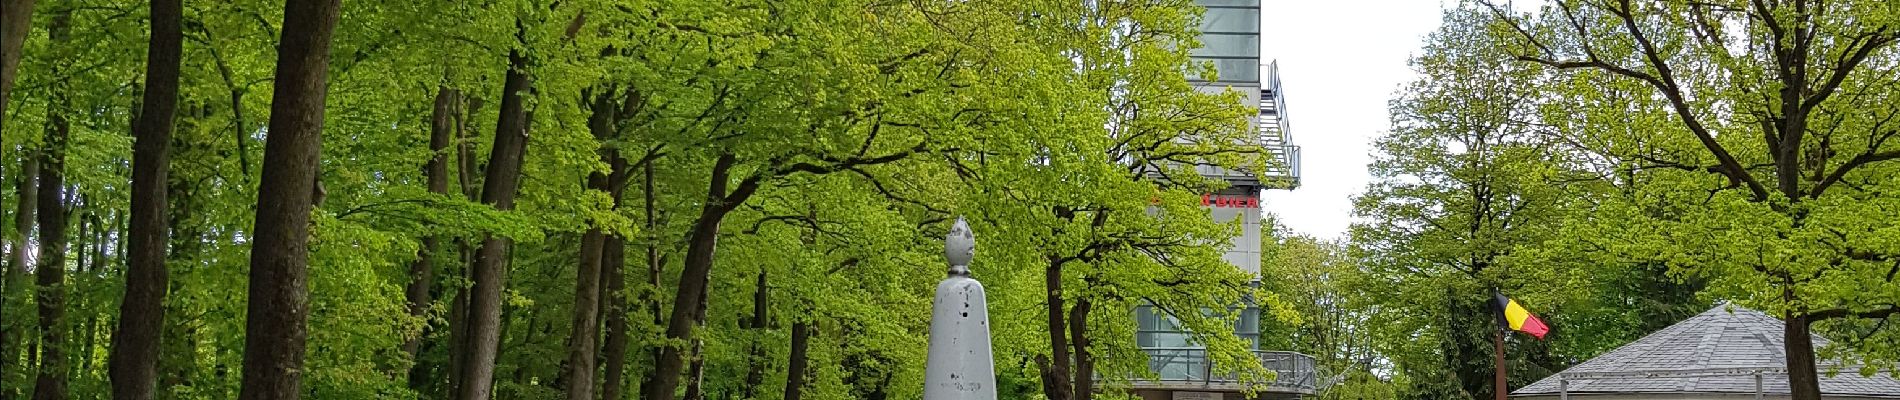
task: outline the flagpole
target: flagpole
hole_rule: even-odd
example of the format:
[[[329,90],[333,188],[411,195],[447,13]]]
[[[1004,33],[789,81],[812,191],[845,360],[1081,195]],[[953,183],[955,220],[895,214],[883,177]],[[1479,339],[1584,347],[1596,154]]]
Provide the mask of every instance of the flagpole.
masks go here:
[[[1494,333],[1495,357],[1494,367],[1495,373],[1495,400],[1507,400],[1507,388],[1505,364],[1504,349],[1504,329],[1499,329]]]

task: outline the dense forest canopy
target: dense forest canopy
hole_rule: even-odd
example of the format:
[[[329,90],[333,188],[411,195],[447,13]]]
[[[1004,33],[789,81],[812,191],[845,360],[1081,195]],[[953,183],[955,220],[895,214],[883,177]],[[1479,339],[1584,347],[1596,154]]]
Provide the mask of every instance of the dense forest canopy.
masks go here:
[[[1111,385],[1149,372],[1133,344],[1128,310],[1142,301],[1177,310],[1220,310],[1260,294],[1220,258],[1219,244],[1238,232],[1206,218],[1198,197],[1223,185],[1191,173],[1194,164],[1263,170],[1239,94],[1192,90],[1183,71],[1212,68],[1189,61],[1200,9],[1188,1],[805,1],[440,1],[7,1],[4,168],[8,260],[0,318],[0,398],[756,398],[914,398],[919,394],[930,287],[943,275],[938,240],[954,216],[970,216],[985,243],[975,273],[992,287],[998,312],[1058,317],[999,319],[996,330],[1007,392],[1087,397],[1098,378]],[[1250,357],[1231,335],[1206,339],[1229,361]],[[1216,332],[1234,316],[1196,313],[1184,322]],[[1258,365],[1230,361],[1227,368],[1263,377]]]
[[[1516,388],[1727,300],[1784,318],[1789,344],[1818,334],[1836,339],[1831,347],[1790,346],[1787,359],[1796,399],[1817,399],[1816,375],[1891,372],[1900,358],[1900,334],[1888,326],[1900,304],[1900,198],[1894,187],[1900,168],[1900,7],[1876,0],[1554,0],[1529,10],[1482,0],[1452,4],[1411,62],[1418,78],[1396,90],[1349,238],[1312,238],[1268,224],[1258,275],[1230,266],[1222,254],[1243,225],[1213,221],[1201,200],[1227,184],[1195,173],[1196,164],[1249,172],[1269,169],[1242,93],[1198,90],[1186,76],[1211,76],[1214,67],[1190,59],[1204,10],[1192,0],[742,0],[364,1],[0,0],[0,215],[5,269],[0,284],[0,399],[806,399],[908,399],[920,397],[932,286],[945,275],[940,241],[953,219],[968,218],[979,241],[973,275],[989,288],[999,393],[1003,398],[1127,398],[1131,382],[1156,376],[1136,339],[1135,308],[1152,305],[1195,334],[1217,371],[1253,385],[1273,379],[1250,349],[1295,350],[1317,359],[1321,399],[1475,399],[1492,397],[1491,290],[1509,292],[1555,328],[1547,340],[1511,338],[1505,351]],[[1264,310],[1257,344],[1232,335],[1245,303]],[[1852,372],[1816,369],[1833,358],[1866,367]]]

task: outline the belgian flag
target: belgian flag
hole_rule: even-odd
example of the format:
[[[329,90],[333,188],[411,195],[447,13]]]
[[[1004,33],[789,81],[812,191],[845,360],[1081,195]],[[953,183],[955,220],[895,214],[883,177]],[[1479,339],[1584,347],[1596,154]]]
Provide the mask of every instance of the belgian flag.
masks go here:
[[[1541,340],[1550,329],[1539,318],[1529,312],[1515,301],[1500,294],[1494,292],[1494,307],[1497,312],[1499,326],[1500,330],[1515,330],[1529,334]]]

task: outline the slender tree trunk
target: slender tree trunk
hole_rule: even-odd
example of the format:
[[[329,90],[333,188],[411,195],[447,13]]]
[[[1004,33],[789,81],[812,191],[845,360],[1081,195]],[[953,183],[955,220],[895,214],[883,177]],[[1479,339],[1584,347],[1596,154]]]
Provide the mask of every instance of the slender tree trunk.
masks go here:
[[[431,136],[429,146],[432,155],[424,169],[429,190],[434,194],[448,194],[448,155],[447,148],[453,134],[453,108],[457,95],[454,90],[442,85],[435,95],[431,120]],[[427,313],[433,302],[431,290],[434,279],[434,261],[440,249],[440,239],[433,236],[422,238],[421,248],[410,266],[410,280],[405,292],[411,317],[419,321],[427,321]],[[403,343],[402,348],[412,361],[417,359],[426,327]],[[411,377],[419,376],[425,368],[418,362],[411,366]],[[419,379],[411,379],[412,388],[421,390]]]
[[[460,390],[463,375],[466,369],[466,355],[461,351],[467,348],[468,342],[468,296],[470,288],[466,286],[461,286],[452,301],[448,322],[450,330],[448,341],[448,357],[445,374],[448,379],[449,397]],[[458,247],[462,250],[462,254],[473,255],[473,248],[467,243],[461,243]],[[472,279],[471,271],[464,267],[462,276],[464,280]],[[473,261],[472,257],[465,257],[463,266],[473,266]]]
[[[628,348],[628,337],[627,298],[624,294],[625,240],[617,235],[608,235],[607,241],[603,249],[602,266],[602,278],[607,284],[603,300],[604,308],[607,316],[605,324],[605,336],[602,353],[605,365],[600,396],[604,400],[619,400],[622,396],[622,385],[625,378],[626,357]]]
[[[40,161],[37,221],[42,238],[38,243],[39,254],[35,273],[38,290],[37,294],[40,332],[40,362],[33,397],[40,400],[54,400],[67,398],[66,343],[64,319],[66,294],[65,281],[67,212],[64,195],[63,168],[70,127],[65,112],[72,107],[63,94],[56,94],[48,119]],[[49,26],[49,38],[57,45],[64,45],[69,39],[71,10],[55,14]],[[60,68],[55,68],[54,75],[64,75]],[[65,80],[63,76],[56,81],[63,87]]]
[[[695,339],[692,344],[692,350],[688,373],[689,377],[683,399],[688,400],[705,400],[705,395],[703,389],[704,358],[703,357],[703,341]]]
[[[603,347],[598,355],[606,364],[601,393],[601,399],[617,399],[621,394],[620,381],[624,378],[625,358],[627,351],[627,299],[625,295],[625,239],[616,234],[607,232],[602,251],[600,278],[606,285],[602,290],[599,309],[605,313],[605,321]],[[611,168],[607,178],[607,189],[615,210],[619,210],[630,173],[628,161],[620,155],[618,148],[614,150],[606,160]],[[615,121],[616,127],[626,114],[617,114]]]
[[[704,381],[704,343],[703,338],[693,338],[692,343],[692,350],[689,374],[689,381],[685,393],[684,400],[702,400],[706,399],[703,385]],[[698,301],[699,305],[697,313],[694,317],[695,326],[703,323],[705,317],[707,297],[702,291]]]
[[[199,263],[197,258],[203,242],[200,225],[194,222],[198,201],[194,190],[195,180],[174,173],[167,182],[168,218],[169,243],[168,268],[175,267],[180,279],[169,280],[168,293],[188,293],[186,284]],[[192,374],[199,370],[197,366],[198,340],[195,323],[187,318],[168,318],[163,321],[160,353],[158,359],[159,382],[156,388],[168,388],[192,384]],[[172,146],[179,154],[191,155],[193,145],[174,134]],[[190,309],[176,300],[164,305],[168,314],[179,315]],[[124,250],[130,251],[128,242]]]
[[[1066,335],[1065,310],[1063,295],[1062,268],[1065,260],[1050,257],[1045,273],[1045,282],[1047,313],[1047,325],[1051,353],[1049,357],[1038,357],[1046,397],[1051,400],[1071,400],[1072,389],[1069,368],[1070,363],[1069,346]]]
[[[575,282],[574,309],[570,331],[566,375],[566,395],[569,400],[592,400],[594,396],[594,377],[599,327],[603,249],[607,243],[606,233],[598,226],[592,226],[582,237]],[[618,119],[612,88],[601,87],[602,93],[598,94],[592,106],[588,126],[600,146],[599,157],[604,163],[615,164],[615,150],[605,144],[613,138]],[[606,172],[590,173],[586,183],[587,189],[612,193],[613,179],[620,172],[611,168]],[[617,203],[617,196],[612,200]]]
[[[693,316],[703,314],[703,301],[695,301],[706,296],[720,225],[727,214],[739,204],[747,200],[759,182],[750,178],[729,194],[727,188],[736,159],[735,155],[728,153],[722,155],[716,160],[709,182],[706,199],[696,220],[689,239],[687,253],[666,331],[667,339],[692,343],[700,319]],[[643,388],[645,400],[673,400],[685,359],[682,348],[667,345],[662,351],[656,365]]]
[[[19,149],[22,166],[16,186],[16,209],[14,215],[14,235],[10,245],[12,252],[9,266],[6,273],[6,291],[4,299],[0,299],[0,309],[20,309],[32,299],[33,284],[26,279],[31,259],[27,243],[33,231],[37,198],[37,178],[39,167],[39,157],[36,151],[23,144]],[[10,370],[19,369],[24,370],[32,364],[18,362],[22,353],[29,352],[27,335],[22,331],[29,327],[30,318],[0,318],[0,379],[13,374]],[[21,397],[28,386],[23,384],[16,387],[0,387],[0,399],[15,399]],[[13,308],[14,304],[22,304],[17,308]]]
[[[604,373],[601,400],[618,400],[622,398],[625,379],[625,360],[630,326],[627,311],[631,300],[623,294],[624,285],[625,239],[617,236],[610,236],[610,241],[604,252],[604,274],[608,274],[610,302],[620,309],[610,310],[605,351],[607,365]],[[657,288],[660,269],[658,258],[658,244],[654,241],[657,227],[655,195],[653,191],[653,159],[642,164],[645,231],[649,238],[646,250],[649,284]],[[652,313],[653,322],[657,325],[662,323],[658,303],[651,303],[646,306]],[[625,184],[616,186],[615,192],[624,192]],[[660,353],[656,348],[650,358],[656,360]],[[625,182],[623,178],[616,178],[616,182]],[[623,157],[619,162],[626,164]]]
[[[1090,348],[1089,329],[1087,323],[1087,318],[1092,309],[1092,302],[1085,298],[1078,300],[1069,312],[1069,323],[1075,358],[1074,383],[1073,387],[1075,399],[1080,400],[1091,400],[1093,394],[1094,362]]]
[[[35,7],[35,0],[0,0],[0,10],[5,10],[0,15],[0,126],[4,126],[7,105],[10,101],[10,97],[17,75],[17,68],[21,58],[24,42],[30,30],[32,13]]]
[[[468,295],[471,288],[466,285],[458,285],[452,301],[448,321],[449,332],[447,365],[444,374],[448,377],[447,398],[459,392],[466,365],[466,355],[461,351],[467,348],[468,328]],[[467,107],[458,111],[456,125],[458,142],[456,151],[457,157],[458,183],[464,196],[471,201],[480,201],[480,195],[475,173],[475,160],[472,145],[473,133],[467,118],[480,108],[479,98],[465,98]],[[460,282],[472,282],[475,248],[466,238],[457,238],[457,245],[461,269]]]
[[[89,249],[92,242],[92,230],[98,228],[89,212],[80,210],[89,208],[88,199],[76,193],[72,200],[68,220],[77,225],[76,233],[69,235],[68,246],[72,253],[76,273],[69,280],[74,288],[95,287],[94,272],[96,260],[91,258]],[[95,358],[90,356],[95,348],[98,317],[98,313],[86,313],[84,322],[72,326],[71,332],[77,337],[78,351],[74,353],[74,361],[65,373],[69,376],[80,376],[88,371],[96,371],[93,365]],[[68,300],[67,309],[72,310],[89,310],[87,298],[83,296],[77,296]]]
[[[747,399],[756,398],[759,386],[763,384],[766,356],[764,352],[763,337],[768,325],[768,298],[767,274],[762,269],[757,276],[754,294],[753,316],[752,321],[741,325],[754,331],[748,362],[748,371],[744,381],[744,389],[742,397]]]
[[[463,362],[464,366],[454,400],[485,400],[490,398],[501,329],[501,297],[508,251],[512,241],[508,238],[486,235],[482,241],[471,270],[473,285],[470,290],[467,340]],[[499,210],[512,210],[528,138],[527,121],[523,96],[530,88],[526,57],[517,50],[511,52],[494,142],[486,170],[482,195],[483,201]]]
[[[340,0],[286,0],[275,82],[253,238],[243,371],[240,399],[294,399],[300,396],[308,312],[307,276],[310,215],[317,198],[322,131],[332,33],[339,17]]]
[[[130,214],[129,249],[124,298],[119,309],[119,323],[113,334],[109,371],[115,400],[149,400],[155,397],[158,360],[164,321],[164,303],[169,282],[165,245],[168,241],[167,188],[173,124],[177,103],[181,58],[182,0],[151,0],[151,30],[141,111],[134,127],[134,161]]]
[[[787,378],[782,398],[784,400],[801,400],[809,359],[808,355],[809,339],[813,328],[810,323],[804,320],[799,320],[792,325],[790,352],[788,357]]]

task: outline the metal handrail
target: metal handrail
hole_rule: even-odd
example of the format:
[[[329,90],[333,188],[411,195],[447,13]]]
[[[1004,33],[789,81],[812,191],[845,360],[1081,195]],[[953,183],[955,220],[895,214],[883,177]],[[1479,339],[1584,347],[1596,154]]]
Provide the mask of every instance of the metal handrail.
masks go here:
[[[1142,349],[1149,357],[1149,366],[1159,382],[1188,382],[1236,384],[1241,383],[1238,374],[1227,374],[1217,377],[1213,372],[1213,366],[1207,356],[1207,350],[1203,348],[1186,347],[1172,348],[1155,347]],[[1316,363],[1313,357],[1296,352],[1278,351],[1253,351],[1263,368],[1275,373],[1275,377],[1267,386],[1302,391],[1314,391],[1318,388]]]

